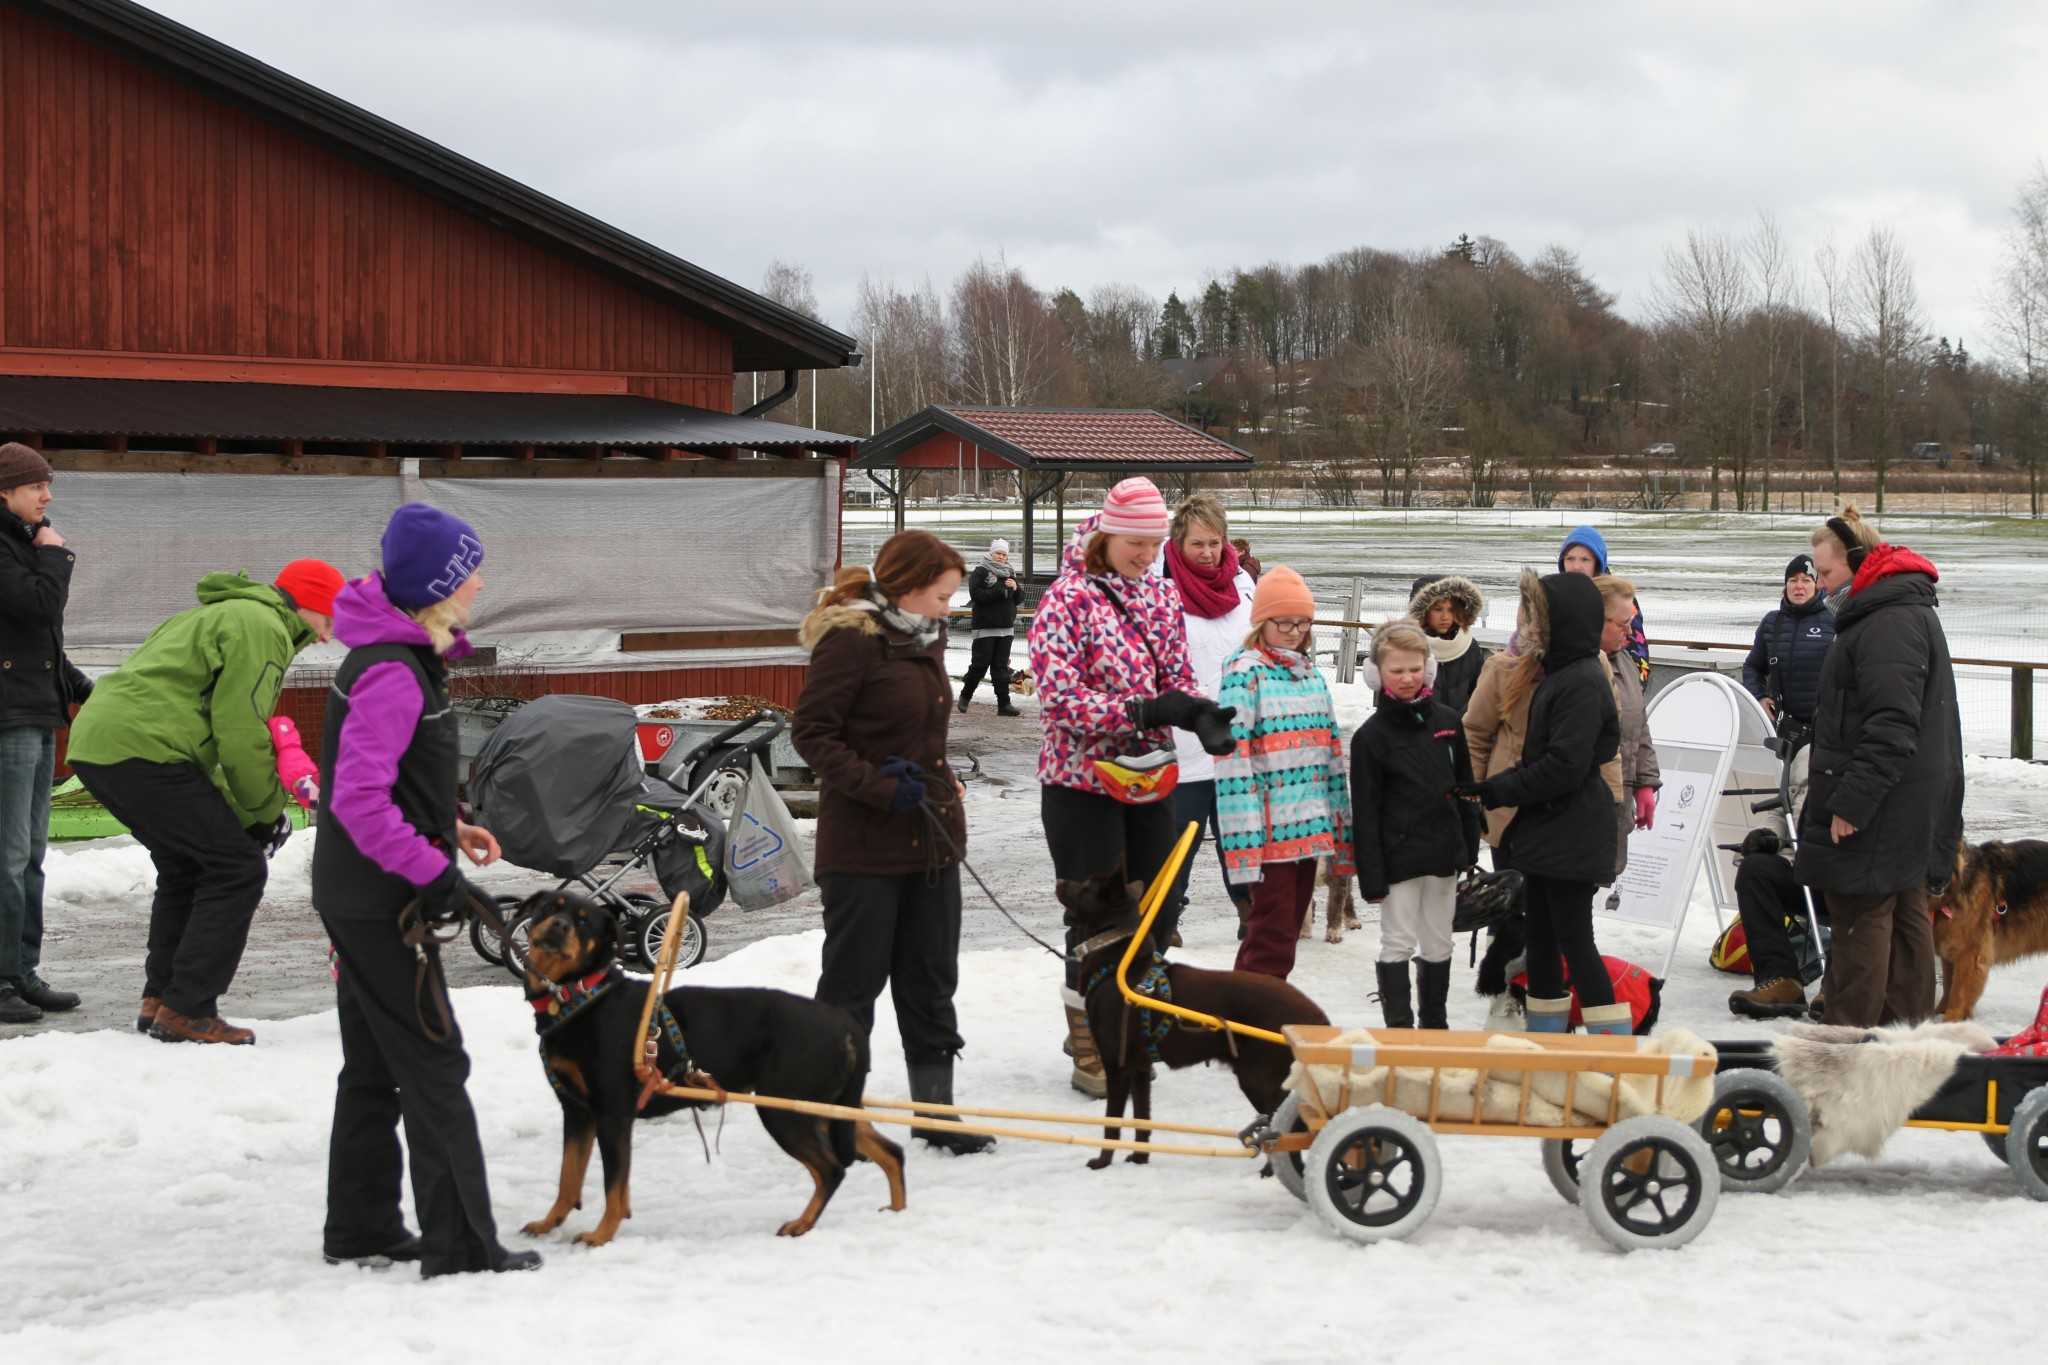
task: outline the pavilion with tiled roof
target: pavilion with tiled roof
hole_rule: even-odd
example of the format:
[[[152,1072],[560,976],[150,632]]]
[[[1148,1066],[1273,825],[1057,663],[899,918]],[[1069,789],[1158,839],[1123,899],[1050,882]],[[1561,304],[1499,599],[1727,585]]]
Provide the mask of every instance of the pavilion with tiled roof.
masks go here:
[[[1248,452],[1155,411],[933,405],[864,442],[853,467],[866,472],[890,494],[897,529],[903,529],[906,497],[921,472],[1008,469],[1018,470],[1023,497],[1023,573],[1033,572],[1033,510],[1048,497],[1054,499],[1058,540],[1064,540],[1064,488],[1075,473],[1120,477],[1142,473],[1169,484],[1184,496],[1198,474],[1247,472],[1255,458]]]

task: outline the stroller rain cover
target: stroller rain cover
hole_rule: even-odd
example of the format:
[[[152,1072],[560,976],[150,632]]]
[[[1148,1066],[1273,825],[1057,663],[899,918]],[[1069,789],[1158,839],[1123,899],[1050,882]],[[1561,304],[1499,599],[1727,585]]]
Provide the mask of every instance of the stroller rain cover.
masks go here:
[[[479,823],[498,837],[505,859],[515,865],[564,879],[586,872],[613,849],[643,788],[643,771],[635,740],[637,716],[631,705],[605,698],[575,695],[550,695],[533,700],[509,715],[487,739],[472,763],[468,791]]]

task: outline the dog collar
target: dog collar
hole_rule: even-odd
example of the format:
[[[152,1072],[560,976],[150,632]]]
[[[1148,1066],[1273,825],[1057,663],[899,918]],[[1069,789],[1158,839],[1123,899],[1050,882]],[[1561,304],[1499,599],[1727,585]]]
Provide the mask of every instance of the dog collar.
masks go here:
[[[1099,949],[1128,941],[1136,932],[1138,921],[1134,920],[1117,927],[1099,933],[1085,940],[1073,950],[1073,957],[1077,960],[1082,960]]]
[[[573,1019],[606,993],[623,978],[623,972],[614,964],[573,981],[557,985],[539,996],[531,997],[529,1001],[535,1011],[537,1032],[545,1036]]]

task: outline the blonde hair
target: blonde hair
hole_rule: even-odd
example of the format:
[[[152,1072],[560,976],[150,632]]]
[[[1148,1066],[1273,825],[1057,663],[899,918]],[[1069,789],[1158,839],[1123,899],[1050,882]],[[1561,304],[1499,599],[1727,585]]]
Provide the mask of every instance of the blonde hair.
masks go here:
[[[1427,635],[1411,621],[1403,619],[1387,623],[1373,634],[1370,647],[1370,657],[1376,666],[1381,665],[1386,654],[1390,652],[1406,652],[1421,655],[1426,661],[1432,650]]]
[[[467,625],[465,608],[451,596],[414,612],[414,619],[428,636],[437,655],[445,655],[454,645],[456,631]]]
[[[1198,492],[1188,497],[1175,511],[1170,526],[1170,538],[1177,544],[1183,542],[1194,523],[1199,523],[1214,531],[1221,537],[1228,540],[1227,512],[1219,498],[1209,492]]]
[[[1604,599],[1610,602],[1621,600],[1633,601],[1636,595],[1636,589],[1631,581],[1618,575],[1609,574],[1597,576],[1594,580]]]
[[[1865,520],[1853,504],[1844,504],[1836,516],[1815,529],[1809,537],[1810,546],[1815,547],[1830,543],[1836,545],[1845,556],[1855,549],[1870,550],[1881,544],[1878,529]],[[1836,528],[1837,521],[1848,530],[1856,543],[1847,542]]]

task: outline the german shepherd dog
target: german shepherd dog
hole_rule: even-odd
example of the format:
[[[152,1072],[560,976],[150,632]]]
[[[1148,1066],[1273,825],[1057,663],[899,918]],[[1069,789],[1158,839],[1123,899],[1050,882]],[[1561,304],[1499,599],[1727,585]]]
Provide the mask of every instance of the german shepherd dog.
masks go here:
[[[1098,878],[1056,883],[1067,923],[1083,936],[1080,970],[1088,1022],[1105,1069],[1107,1085],[1106,1139],[1117,1141],[1127,1098],[1137,1119],[1150,1119],[1151,1070],[1147,1026],[1161,1016],[1127,1005],[1114,982],[1114,968],[1137,925],[1142,883],[1126,883],[1121,870]],[[1326,1024],[1328,1018],[1303,992],[1283,980],[1258,973],[1207,970],[1176,963],[1164,967],[1175,1005],[1277,1032],[1286,1024]],[[1174,1070],[1209,1061],[1228,1064],[1257,1115],[1270,1115],[1283,1099],[1293,1053],[1284,1045],[1174,1021],[1172,1028],[1156,1039],[1157,1060]],[[1086,1165],[1101,1170],[1113,1161],[1113,1149],[1105,1149]],[[1132,975],[1140,975],[1151,960],[1142,950]],[[1145,1165],[1148,1153],[1131,1152],[1128,1161]]]
[[[1943,988],[1937,1010],[1943,1020],[1953,1022],[1970,1019],[1994,965],[2048,952],[2048,841],[2024,840],[1958,844],[1955,875],[1933,914],[1934,948],[1942,966]]]
[[[616,940],[612,914],[598,902],[563,892],[543,892],[526,902],[534,911],[526,976],[528,1000],[534,1004],[543,1064],[557,1093],[563,1115],[563,1150],[558,1195],[548,1212],[522,1229],[530,1236],[542,1236],[559,1226],[581,1198],[593,1142],[601,1153],[606,1206],[598,1225],[574,1240],[589,1247],[607,1244],[631,1210],[628,1184],[634,1121],[702,1105],[657,1093],[645,1099],[635,1069],[645,1043],[637,1032],[648,986],[625,976],[614,961]],[[656,1011],[657,1066],[683,1083],[859,1107],[869,1070],[868,1044],[850,1016],[839,1008],[776,990],[681,987],[661,997],[687,1048],[687,1059],[677,1056],[672,1034]],[[906,1207],[903,1150],[866,1123],[763,1108],[757,1111],[771,1139],[809,1172],[815,1185],[811,1199],[799,1216],[781,1225],[778,1235],[799,1236],[812,1229],[857,1157],[876,1163],[886,1175],[892,1212]]]

